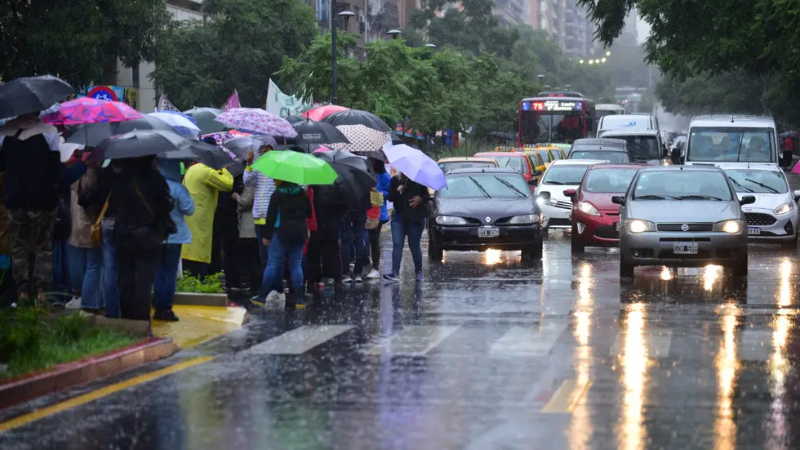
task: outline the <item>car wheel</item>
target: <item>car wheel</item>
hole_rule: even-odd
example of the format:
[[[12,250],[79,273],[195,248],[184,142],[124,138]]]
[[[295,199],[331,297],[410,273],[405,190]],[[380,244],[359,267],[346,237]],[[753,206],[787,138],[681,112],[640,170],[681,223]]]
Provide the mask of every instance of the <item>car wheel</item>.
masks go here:
[[[735,265],[732,267],[733,276],[737,278],[742,277],[746,277],[748,274],[748,258],[746,254],[745,257]]]
[[[441,263],[443,259],[443,249],[430,242],[429,241],[428,250],[428,255],[431,262],[437,263]]]
[[[544,228],[542,231],[542,238],[543,240],[547,240],[549,236],[549,230],[548,228]]]
[[[538,241],[540,243],[529,246],[523,248],[521,252],[521,257],[523,261],[532,261],[541,260],[543,253],[543,245],[542,241]]]
[[[626,263],[622,257],[620,257],[620,278],[629,279],[633,278],[634,274],[634,265]]]
[[[575,229],[573,229],[571,239],[571,252],[572,256],[580,257],[584,255],[585,246],[582,240],[579,238]]]

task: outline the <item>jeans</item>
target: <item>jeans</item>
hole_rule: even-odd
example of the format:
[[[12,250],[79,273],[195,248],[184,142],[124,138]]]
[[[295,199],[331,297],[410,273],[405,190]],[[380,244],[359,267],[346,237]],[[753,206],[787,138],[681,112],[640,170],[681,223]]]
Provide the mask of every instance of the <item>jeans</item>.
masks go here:
[[[171,310],[173,305],[176,290],[178,265],[181,259],[181,254],[182,244],[163,244],[159,267],[156,276],[154,286],[154,306],[157,311],[166,310]]]
[[[150,309],[154,284],[160,261],[161,247],[150,248],[149,246],[143,248],[127,245],[117,249],[119,270],[120,310],[122,319],[150,321]]]
[[[70,273],[71,268],[70,259],[72,250],[66,240],[58,240],[53,242],[52,252],[53,251],[51,278],[51,289],[60,300],[64,301],[69,300],[73,292],[78,286],[72,284]],[[33,263],[33,256],[28,259]]]
[[[391,229],[393,245],[392,254],[392,273],[399,274],[402,258],[404,245],[406,237],[408,238],[408,243],[412,256],[415,272],[422,272],[422,262],[421,239],[425,224],[425,220],[410,222],[403,221],[401,214],[395,213],[392,218],[392,224]]]
[[[104,307],[101,289],[103,262],[103,252],[101,248],[87,248],[70,246],[69,253],[69,272],[73,289],[80,294],[82,307],[96,309]]]
[[[262,284],[257,297],[262,300],[266,298],[272,288],[279,286],[285,272],[285,266],[284,261],[288,259],[288,265],[291,281],[294,288],[295,292],[300,293],[304,292],[303,257],[303,252],[306,243],[305,239],[293,242],[285,242],[281,241],[277,234],[274,234],[270,242],[268,263],[262,280]]]
[[[364,259],[366,255],[365,251],[364,238],[365,226],[367,217],[365,212],[347,213],[342,219],[341,230],[341,238],[342,266],[343,274],[349,274],[349,262],[354,261],[354,272],[355,276],[361,276],[363,269]],[[355,255],[351,254],[353,247],[355,248]]]
[[[102,222],[102,253],[103,265],[101,286],[102,294],[102,301],[104,302],[106,310],[106,316],[110,318],[120,318],[120,296],[118,283],[119,271],[116,248],[114,241],[114,219],[104,219]]]
[[[269,257],[269,247],[263,245],[263,233],[262,226],[258,225],[255,226],[258,245],[259,259],[261,266],[261,272],[265,271],[266,269]]]

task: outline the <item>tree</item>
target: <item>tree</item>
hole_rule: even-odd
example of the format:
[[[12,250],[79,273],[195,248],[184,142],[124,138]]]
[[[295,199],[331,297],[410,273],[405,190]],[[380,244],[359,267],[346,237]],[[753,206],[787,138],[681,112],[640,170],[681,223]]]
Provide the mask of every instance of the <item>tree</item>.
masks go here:
[[[658,83],[656,93],[666,111],[687,116],[712,113],[723,111],[752,114],[764,114],[764,107],[761,101],[762,91],[761,85],[758,80],[742,71],[737,71],[714,75],[707,73],[680,80],[672,76],[667,76]]]
[[[133,66],[153,58],[156,39],[168,20],[169,16],[163,0],[116,1],[98,0],[66,0],[57,2],[37,0],[3,0],[0,4],[0,53],[5,57],[0,60],[0,79],[9,80],[17,77],[50,74],[58,75],[75,86],[114,83],[117,58],[127,66]]]
[[[205,0],[204,5],[205,20],[173,24],[159,42],[154,61],[157,69],[150,75],[157,88],[165,92],[176,106],[187,108],[197,105],[220,105],[237,88],[243,105],[263,107],[267,93],[269,78],[280,69],[284,56],[297,56],[303,52],[316,33],[316,20],[310,7],[303,2],[292,0]]]

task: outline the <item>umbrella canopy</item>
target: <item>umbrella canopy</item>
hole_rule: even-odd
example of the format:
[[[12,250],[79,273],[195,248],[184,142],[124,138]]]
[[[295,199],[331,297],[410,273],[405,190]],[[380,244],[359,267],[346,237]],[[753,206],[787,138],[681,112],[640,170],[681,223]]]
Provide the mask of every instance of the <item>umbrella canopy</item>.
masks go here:
[[[313,154],[318,158],[329,163],[337,174],[336,184],[340,185],[347,198],[354,200],[360,199],[364,195],[368,193],[372,187],[376,186],[376,182],[372,175],[369,165],[366,159],[345,151],[340,150],[318,151]]]
[[[223,142],[222,146],[232,152],[238,158],[245,159],[248,152],[254,152],[263,146],[268,145],[274,148],[277,146],[273,137],[267,136],[239,136]]]
[[[165,122],[157,118],[145,115],[140,118],[122,122],[102,122],[78,125],[70,128],[71,133],[65,142],[85,145],[92,147],[99,145],[103,141],[113,136],[127,133],[136,130],[158,130],[170,132],[174,132],[172,128]]]
[[[384,145],[390,142],[389,134],[380,132],[363,125],[345,125],[337,127],[344,135],[348,139],[349,143],[334,143],[328,146],[333,149],[345,150],[352,153],[361,152],[369,153],[370,152],[379,152]]]
[[[231,128],[274,136],[289,137],[295,137],[297,133],[289,122],[262,109],[254,108],[232,108],[217,116],[216,120]]]
[[[788,131],[784,132],[779,135],[780,138],[793,137],[800,137],[800,133],[797,131],[791,130],[793,131]]]
[[[378,117],[370,112],[359,110],[349,110],[347,111],[342,111],[326,116],[322,121],[330,123],[338,127],[344,125],[362,125],[381,132],[387,133],[392,131],[390,127]]]
[[[200,129],[197,125],[195,119],[180,113],[174,112],[157,112],[148,114],[148,116],[159,119],[168,124],[178,133],[184,135],[192,137],[192,138],[197,137],[200,133]]]
[[[286,120],[291,124],[293,125],[299,122],[301,122],[309,120],[308,118],[300,116],[289,115],[284,118]]]
[[[112,101],[100,100],[87,97],[82,97],[77,99],[65,102],[60,105],[58,111],[47,115],[42,118],[43,121],[54,125],[62,125],[66,126],[104,122],[119,122],[136,119],[143,117],[141,114],[125,103]]]
[[[182,113],[194,119],[202,134],[208,134],[223,131],[225,127],[222,123],[215,120],[217,116],[223,112],[219,109],[213,108],[199,107],[201,108],[193,108]]]
[[[410,179],[422,185],[433,189],[438,190],[447,186],[445,175],[436,162],[421,151],[401,143],[400,145],[388,146],[384,147],[383,151],[393,166],[403,173]]]
[[[326,185],[333,184],[337,177],[336,171],[326,162],[307,154],[290,151],[271,151],[259,157],[252,167],[271,178],[306,185]]]
[[[351,143],[342,132],[332,125],[324,122],[319,122],[311,120],[304,120],[293,125],[298,134],[296,142],[299,145],[321,144],[340,143]]]
[[[312,120],[320,121],[329,115],[337,112],[346,111],[350,109],[348,108],[337,105],[325,105],[312,108],[305,112],[300,115]]]
[[[136,130],[125,134],[113,137],[105,140],[92,150],[90,160],[120,159],[154,155],[174,151],[178,151],[191,144],[191,141],[172,131],[150,130]]]
[[[158,159],[187,160],[192,160],[197,161],[213,169],[219,170],[230,165],[234,162],[234,155],[230,154],[219,147],[200,141],[184,139],[186,142],[177,150],[167,152],[158,154]]]
[[[0,85],[0,119],[13,117],[45,110],[70,95],[74,93],[74,89],[66,82],[52,75],[18,78]]]
[[[317,144],[304,145],[290,144],[279,144],[274,148],[277,150],[289,150],[301,153],[305,153],[309,154],[313,153],[318,150],[321,146]]]

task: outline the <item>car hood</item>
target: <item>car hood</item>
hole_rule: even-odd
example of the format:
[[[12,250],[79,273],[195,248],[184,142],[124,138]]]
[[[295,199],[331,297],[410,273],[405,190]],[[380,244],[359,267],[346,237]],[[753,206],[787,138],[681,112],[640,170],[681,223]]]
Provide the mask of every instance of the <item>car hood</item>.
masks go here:
[[[712,223],[743,217],[737,202],[731,201],[658,200],[641,200],[630,202],[627,218],[647,220],[657,223]]]
[[[619,205],[612,203],[611,198],[615,196],[620,196],[625,194],[623,193],[596,193],[582,192],[582,200],[590,203],[596,207],[599,211],[614,212],[619,212]]]
[[[779,194],[761,193],[736,193],[740,200],[745,196],[752,196],[756,198],[756,203],[745,205],[742,207],[743,211],[747,212],[759,210],[765,210],[772,211],[784,204],[793,201],[793,196],[791,192]]]
[[[438,215],[447,215],[474,219],[480,221],[483,225],[493,224],[499,219],[519,215],[536,214],[540,213],[532,197],[518,199],[490,198],[483,199],[479,198],[460,199],[440,198],[436,198],[437,212]]]
[[[550,200],[555,200],[567,202],[571,202],[571,199],[565,196],[563,193],[566,190],[573,189],[577,190],[579,186],[578,184],[572,185],[559,185],[541,184],[536,188],[535,192],[537,195],[542,192],[550,192]]]

